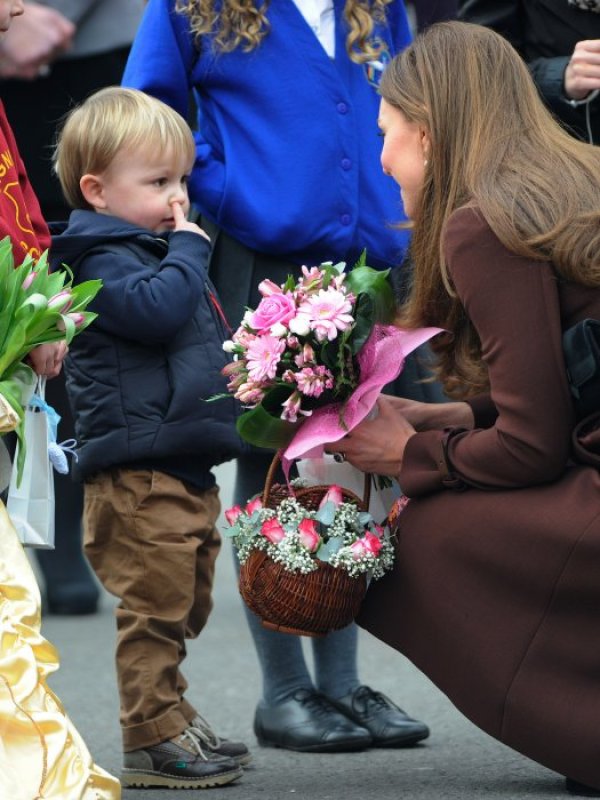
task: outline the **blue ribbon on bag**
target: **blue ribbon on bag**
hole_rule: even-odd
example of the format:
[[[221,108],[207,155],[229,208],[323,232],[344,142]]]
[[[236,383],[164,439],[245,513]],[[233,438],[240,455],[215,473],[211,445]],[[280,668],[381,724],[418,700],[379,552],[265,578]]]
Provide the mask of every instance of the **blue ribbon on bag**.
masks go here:
[[[58,424],[61,418],[59,414],[37,394],[35,392],[31,397],[29,403],[30,407],[37,409],[46,413],[48,421],[48,453],[49,459],[54,469],[61,474],[68,474],[69,470],[69,464],[66,454],[68,453],[76,460],[78,460],[78,456],[75,450],[77,443],[76,439],[71,438],[59,443],[57,441]]]

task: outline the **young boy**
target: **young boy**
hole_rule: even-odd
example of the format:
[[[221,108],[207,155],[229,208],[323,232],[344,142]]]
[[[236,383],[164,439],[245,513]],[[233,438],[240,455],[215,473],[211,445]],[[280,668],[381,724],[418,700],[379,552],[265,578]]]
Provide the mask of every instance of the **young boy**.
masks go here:
[[[70,265],[78,282],[99,277],[104,285],[94,304],[99,320],[73,343],[66,363],[67,384],[79,445],[75,475],[84,481],[84,548],[92,566],[106,589],[117,596],[117,671],[124,752],[123,784],[142,787],[205,788],[234,782],[251,758],[244,744],[218,738],[184,697],[187,684],[179,668],[186,654],[185,639],[199,635],[211,609],[211,588],[220,539],[215,524],[221,507],[212,467],[237,456],[242,446],[235,430],[235,405],[230,401],[202,402],[226,387],[220,372],[226,358],[221,347],[225,332],[218,305],[207,280],[208,236],[185,217],[190,209],[186,183],[195,158],[194,139],[184,119],[164,104],[138,91],[111,87],[95,93],[69,115],[56,143],[55,166],[66,199],[74,209],[66,226],[53,240],[52,262]]]

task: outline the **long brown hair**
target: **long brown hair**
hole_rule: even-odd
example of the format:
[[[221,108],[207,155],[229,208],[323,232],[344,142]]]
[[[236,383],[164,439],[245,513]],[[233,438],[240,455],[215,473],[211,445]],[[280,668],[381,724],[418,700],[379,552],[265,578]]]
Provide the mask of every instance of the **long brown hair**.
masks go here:
[[[203,35],[214,34],[214,44],[218,51],[229,52],[241,46],[245,51],[250,51],[257,47],[269,31],[267,12],[270,0],[266,0],[257,6],[256,0],[223,0],[219,3],[214,0],[176,0],[175,9],[189,17],[192,31],[198,43]],[[371,37],[375,22],[385,22],[385,7],[394,0],[346,0],[344,16],[349,28],[346,44],[348,54],[352,61],[360,63],[377,58],[380,53],[380,47]]]
[[[410,294],[398,317],[401,325],[437,324],[453,332],[451,337],[437,337],[435,348],[439,357],[439,374],[450,396],[465,396],[487,389],[487,374],[481,360],[480,342],[451,286],[442,249],[444,228],[452,212],[464,205],[475,205],[502,243],[515,254],[536,260],[550,261],[558,274],[571,281],[600,288],[600,149],[579,141],[563,130],[543,105],[527,67],[511,45],[495,32],[477,25],[452,21],[431,26],[388,65],[379,88],[385,101],[428,130],[432,142],[421,198],[415,213],[411,246],[414,268]]]

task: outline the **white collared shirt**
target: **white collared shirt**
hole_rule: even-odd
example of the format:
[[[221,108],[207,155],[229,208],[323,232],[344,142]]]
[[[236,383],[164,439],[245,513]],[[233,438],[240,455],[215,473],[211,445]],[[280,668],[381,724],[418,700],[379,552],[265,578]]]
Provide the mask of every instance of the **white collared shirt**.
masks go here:
[[[294,0],[294,2],[313,31],[329,57],[333,58],[335,55],[335,21],[333,0]]]

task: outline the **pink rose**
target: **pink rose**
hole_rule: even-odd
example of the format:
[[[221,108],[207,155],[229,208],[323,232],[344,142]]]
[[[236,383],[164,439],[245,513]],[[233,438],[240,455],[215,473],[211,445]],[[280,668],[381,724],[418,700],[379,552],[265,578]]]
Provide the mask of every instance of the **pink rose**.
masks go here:
[[[298,526],[299,538],[302,545],[310,552],[315,552],[319,546],[321,538],[318,532],[316,520],[309,518],[304,518]]]
[[[251,327],[261,332],[268,331],[271,327],[277,323],[285,324],[296,315],[296,307],[292,296],[288,294],[284,294],[280,292],[272,294],[263,298],[259,304],[255,312],[251,315],[250,322]]]
[[[357,560],[362,557],[370,555],[377,556],[381,550],[382,544],[381,540],[374,534],[370,532],[366,532],[364,536],[359,539],[350,546],[353,557]]]
[[[365,545],[366,549],[376,557],[379,553],[382,546],[382,542],[380,538],[376,535],[371,532],[366,532],[363,538]]]
[[[246,514],[250,516],[256,511],[261,509],[263,506],[262,500],[259,495],[248,502],[244,510]]]
[[[235,505],[223,513],[229,525],[232,526],[234,525],[241,514],[242,510],[239,505]]]
[[[275,518],[264,521],[261,527],[261,532],[268,540],[274,544],[279,543],[285,536],[285,532],[279,521]]]
[[[319,504],[319,510],[328,502],[333,502],[336,507],[340,505],[343,501],[343,497],[341,487],[337,485],[331,485]]]
[[[362,557],[366,556],[370,551],[368,551],[364,541],[365,540],[361,538],[351,544],[349,548],[351,552],[354,559],[358,560]]]

